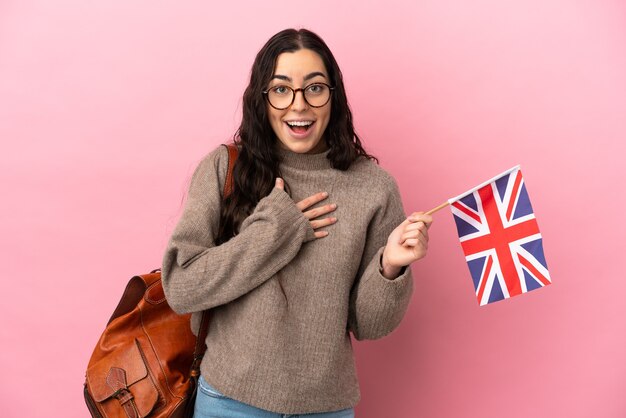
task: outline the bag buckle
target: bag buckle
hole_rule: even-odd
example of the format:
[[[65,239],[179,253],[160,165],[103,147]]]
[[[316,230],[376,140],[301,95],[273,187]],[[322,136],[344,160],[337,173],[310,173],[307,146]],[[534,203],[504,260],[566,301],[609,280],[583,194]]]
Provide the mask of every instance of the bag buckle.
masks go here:
[[[138,418],[139,414],[133,401],[134,397],[128,389],[125,371],[122,368],[112,367],[109,372],[106,379],[107,384],[116,391],[111,396],[117,399],[124,410],[128,418]]]

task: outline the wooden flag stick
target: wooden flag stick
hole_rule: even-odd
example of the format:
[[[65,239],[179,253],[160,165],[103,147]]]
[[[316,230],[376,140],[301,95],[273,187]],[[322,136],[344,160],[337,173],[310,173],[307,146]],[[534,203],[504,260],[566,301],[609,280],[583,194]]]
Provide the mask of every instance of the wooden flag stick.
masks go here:
[[[449,205],[449,204],[448,200],[440,205],[426,212],[425,213],[425,214],[430,215],[440,210]]]

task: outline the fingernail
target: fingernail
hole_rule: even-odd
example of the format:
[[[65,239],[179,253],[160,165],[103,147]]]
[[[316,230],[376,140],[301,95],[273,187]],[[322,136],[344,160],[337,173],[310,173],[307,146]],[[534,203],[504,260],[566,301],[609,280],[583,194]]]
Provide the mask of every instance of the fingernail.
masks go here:
[[[323,192],[323,196],[326,197],[328,196],[328,193],[327,192]]]

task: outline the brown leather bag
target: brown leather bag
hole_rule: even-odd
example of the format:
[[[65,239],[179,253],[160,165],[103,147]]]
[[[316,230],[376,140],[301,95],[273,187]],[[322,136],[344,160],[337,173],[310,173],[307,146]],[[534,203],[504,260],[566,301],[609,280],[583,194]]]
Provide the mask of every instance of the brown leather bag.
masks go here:
[[[160,271],[156,270],[148,274],[135,276],[130,280],[118,305],[111,317],[93,352],[87,368],[84,394],[87,405],[92,417],[105,418],[159,418],[163,417],[182,418],[192,417],[201,359],[206,349],[205,343],[209,320],[209,310],[203,313],[198,338],[190,330],[190,314],[178,315],[168,305],[162,287]],[[232,192],[232,169],[237,156],[237,147],[228,144],[229,162],[223,196],[227,197]]]

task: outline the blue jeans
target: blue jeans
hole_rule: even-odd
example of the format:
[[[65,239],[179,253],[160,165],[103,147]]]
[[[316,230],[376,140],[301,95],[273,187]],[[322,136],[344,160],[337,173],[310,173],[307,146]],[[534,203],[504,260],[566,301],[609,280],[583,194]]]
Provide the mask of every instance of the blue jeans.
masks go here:
[[[200,376],[194,412],[194,418],[281,418],[292,417],[315,418],[354,418],[354,409],[350,408],[338,411],[323,413],[302,414],[296,415],[275,413],[246,404],[225,396],[210,385]]]

